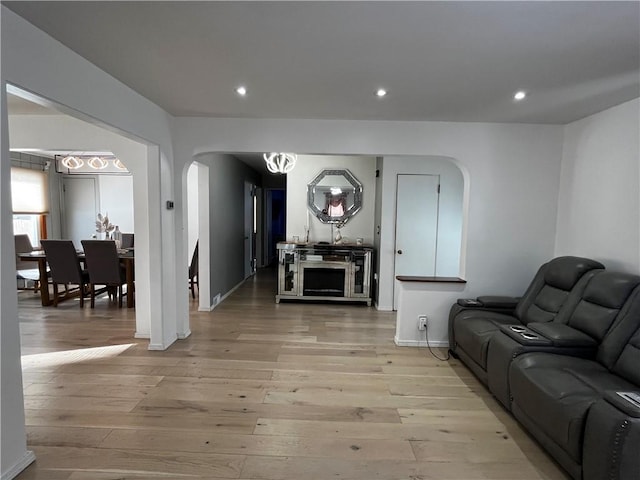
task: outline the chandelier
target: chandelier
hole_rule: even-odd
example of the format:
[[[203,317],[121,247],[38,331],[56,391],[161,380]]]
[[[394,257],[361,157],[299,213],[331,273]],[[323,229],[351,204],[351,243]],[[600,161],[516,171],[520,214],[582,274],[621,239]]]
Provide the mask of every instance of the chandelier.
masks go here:
[[[62,165],[67,168],[71,170],[75,170],[80,168],[84,165],[84,161],[82,158],[73,156],[65,156],[61,161]]]
[[[104,171],[100,173],[110,173],[117,172],[128,173],[128,170],[122,162],[112,154],[102,155],[70,154],[58,159],[58,162],[71,173],[86,173]]]
[[[288,174],[294,167],[297,160],[297,155],[293,153],[284,153],[272,152],[268,154],[266,152],[263,157],[266,163],[267,169],[272,173]]]
[[[95,157],[91,157],[87,162],[88,165],[92,168],[97,170],[101,170],[107,167],[108,166],[108,162],[105,158],[96,156]]]

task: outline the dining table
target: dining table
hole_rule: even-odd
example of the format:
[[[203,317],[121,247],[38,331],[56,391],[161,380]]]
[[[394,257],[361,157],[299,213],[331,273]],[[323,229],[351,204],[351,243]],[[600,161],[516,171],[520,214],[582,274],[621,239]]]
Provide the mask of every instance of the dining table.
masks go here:
[[[41,301],[42,306],[48,306],[53,303],[49,293],[49,278],[47,270],[47,262],[44,250],[34,250],[36,251],[19,253],[18,256],[21,260],[37,262],[38,266],[40,287]],[[134,287],[134,269],[135,253],[133,248],[129,249],[122,249],[118,250],[118,257],[125,267],[127,291],[126,299],[127,303],[127,308],[133,308],[135,304]],[[78,251],[78,257],[80,261],[84,261],[85,257],[84,252]]]

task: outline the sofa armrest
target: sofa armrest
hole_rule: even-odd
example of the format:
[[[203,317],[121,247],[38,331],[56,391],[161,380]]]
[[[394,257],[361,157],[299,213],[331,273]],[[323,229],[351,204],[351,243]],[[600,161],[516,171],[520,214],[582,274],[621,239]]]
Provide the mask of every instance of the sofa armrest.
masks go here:
[[[606,391],[603,398],[594,403],[589,410],[586,423],[583,446],[583,480],[600,480],[604,478],[614,480],[625,480],[638,477],[640,470],[640,417],[640,409],[613,391]],[[640,393],[640,388],[635,392]]]
[[[481,302],[484,308],[494,309],[515,310],[516,307],[521,297],[499,296],[481,296],[476,299]]]
[[[457,304],[462,307],[469,308],[485,309],[505,313],[515,310],[519,300],[519,297],[495,296],[481,296],[474,299],[470,298],[462,298],[457,300]]]
[[[606,391],[603,398],[609,403],[625,414],[631,417],[640,419],[640,387],[637,391]]]
[[[560,347],[588,347],[597,348],[598,344],[596,340],[586,334],[567,325],[553,322],[546,323],[530,323],[526,326],[533,332],[550,340],[552,345]]]

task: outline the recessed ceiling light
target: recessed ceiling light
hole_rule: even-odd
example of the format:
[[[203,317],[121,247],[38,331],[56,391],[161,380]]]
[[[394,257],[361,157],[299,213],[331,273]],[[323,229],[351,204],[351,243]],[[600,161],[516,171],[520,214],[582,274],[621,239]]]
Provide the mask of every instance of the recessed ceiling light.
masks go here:
[[[241,96],[245,96],[247,94],[247,90],[246,87],[242,86],[238,86],[235,90],[237,94]]]
[[[518,101],[522,100],[526,98],[527,94],[526,92],[521,90],[522,91],[517,91],[514,95],[514,100]]]
[[[376,96],[380,98],[381,98],[387,95],[387,90],[382,88],[379,88],[376,92]]]

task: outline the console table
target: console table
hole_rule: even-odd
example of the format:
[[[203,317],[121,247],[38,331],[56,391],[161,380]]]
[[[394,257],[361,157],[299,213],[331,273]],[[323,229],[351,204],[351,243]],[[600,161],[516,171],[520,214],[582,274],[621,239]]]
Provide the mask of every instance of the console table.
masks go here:
[[[373,250],[372,246],[356,245],[309,244],[301,244],[280,242],[277,246],[279,261],[277,303],[283,300],[317,300],[363,302],[371,306],[371,259]]]

